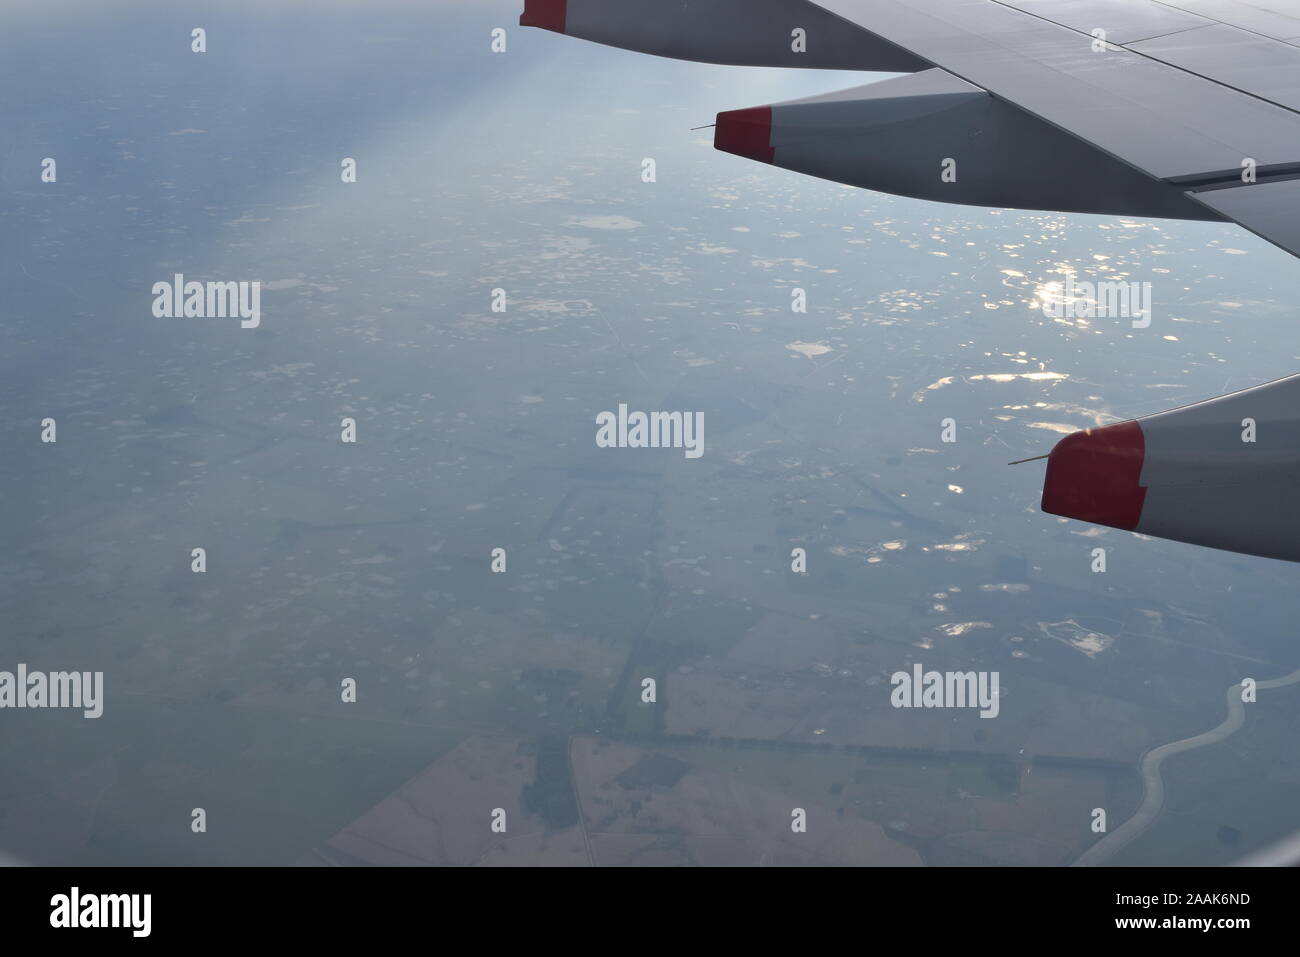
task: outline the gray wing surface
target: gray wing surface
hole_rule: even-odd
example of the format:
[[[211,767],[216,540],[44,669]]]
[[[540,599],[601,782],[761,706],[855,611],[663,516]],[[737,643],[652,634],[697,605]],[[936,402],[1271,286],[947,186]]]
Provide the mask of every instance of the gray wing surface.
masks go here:
[[[1300,0],[1262,0],[1260,5],[1231,0],[917,0],[814,0],[815,4],[852,25],[923,60],[1157,181],[1183,190],[1190,199],[1298,256],[1300,251],[1300,107]]]

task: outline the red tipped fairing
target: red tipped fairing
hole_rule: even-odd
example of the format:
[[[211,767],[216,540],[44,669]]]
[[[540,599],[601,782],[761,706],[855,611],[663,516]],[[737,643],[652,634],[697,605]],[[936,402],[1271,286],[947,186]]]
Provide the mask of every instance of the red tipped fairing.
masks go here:
[[[759,161],[771,163],[775,152],[771,145],[772,107],[757,107],[720,113],[717,117],[714,145],[716,149]]]
[[[1128,422],[1074,433],[1062,439],[1048,457],[1041,507],[1045,512],[1158,537],[1271,558],[1300,562],[1300,376],[1293,376],[1250,389]]]
[[[1193,218],[1216,218],[1172,187],[1152,188],[1137,171],[992,97],[987,92],[941,69],[930,69],[827,94],[717,114],[717,149],[839,183],[933,201],[985,206]]]
[[[520,25],[536,27],[553,31],[559,33],[566,33],[567,0],[525,0],[525,8],[520,20]]]
[[[1041,504],[1042,511],[1131,531],[1140,521],[1146,490],[1139,484],[1145,451],[1143,431],[1138,422],[1131,421],[1110,426],[1073,433],[1060,441],[1049,456]]]

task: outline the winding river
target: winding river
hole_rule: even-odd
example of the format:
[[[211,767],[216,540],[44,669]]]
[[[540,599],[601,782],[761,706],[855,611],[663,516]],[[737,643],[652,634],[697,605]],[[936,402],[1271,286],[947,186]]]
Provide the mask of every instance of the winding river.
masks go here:
[[[1095,866],[1104,863],[1147,830],[1164,808],[1165,788],[1161,772],[1162,764],[1171,756],[1221,742],[1237,731],[1245,723],[1245,706],[1241,699],[1241,682],[1227,688],[1225,695],[1228,712],[1224,720],[1215,728],[1197,735],[1158,746],[1146,752],[1141,759],[1139,767],[1144,787],[1143,799],[1136,812],[1119,827],[1103,837],[1074,861],[1072,866]],[[1260,690],[1280,688],[1300,682],[1300,669],[1280,678],[1258,681],[1256,687]]]

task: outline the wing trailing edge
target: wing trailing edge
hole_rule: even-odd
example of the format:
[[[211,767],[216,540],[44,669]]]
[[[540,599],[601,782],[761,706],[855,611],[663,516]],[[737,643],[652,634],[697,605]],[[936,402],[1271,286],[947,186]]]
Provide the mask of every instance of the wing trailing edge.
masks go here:
[[[1237,185],[1226,188],[1191,191],[1187,195],[1195,201],[1231,220],[1293,255],[1300,256],[1300,178],[1271,180],[1262,179],[1254,183]]]

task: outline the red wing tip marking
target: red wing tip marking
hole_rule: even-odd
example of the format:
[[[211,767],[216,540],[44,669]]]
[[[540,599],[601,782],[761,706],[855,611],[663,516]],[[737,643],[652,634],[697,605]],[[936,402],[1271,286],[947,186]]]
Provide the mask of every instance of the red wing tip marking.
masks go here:
[[[1044,512],[1102,525],[1129,530],[1135,529],[1140,520],[1147,490],[1139,484],[1145,453],[1145,437],[1137,420],[1073,433],[1059,441],[1048,457],[1041,507]]]
[[[773,162],[775,150],[771,145],[772,111],[770,105],[718,113],[716,123],[714,145],[716,149],[767,163]]]
[[[525,0],[525,8],[520,18],[520,25],[542,28],[559,33],[565,33],[567,10],[567,0]]]

